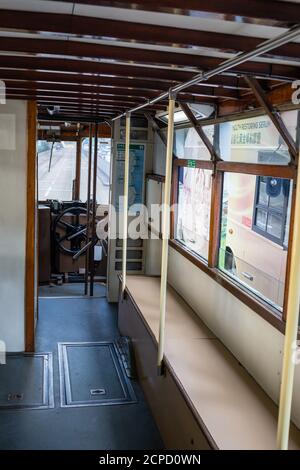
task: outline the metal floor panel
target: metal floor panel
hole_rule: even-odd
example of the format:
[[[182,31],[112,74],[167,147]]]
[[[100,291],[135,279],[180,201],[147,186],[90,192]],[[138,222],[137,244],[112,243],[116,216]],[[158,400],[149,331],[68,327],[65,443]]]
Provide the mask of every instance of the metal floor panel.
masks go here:
[[[21,409],[46,409],[54,407],[53,386],[53,376],[52,353],[7,353],[6,358],[6,364],[0,365],[0,409],[12,410]]]
[[[72,343],[58,343],[60,379],[61,407],[68,407],[97,406],[108,405],[115,405],[135,403],[136,399],[132,386],[126,374],[120,359],[119,353],[114,342],[76,342]]]

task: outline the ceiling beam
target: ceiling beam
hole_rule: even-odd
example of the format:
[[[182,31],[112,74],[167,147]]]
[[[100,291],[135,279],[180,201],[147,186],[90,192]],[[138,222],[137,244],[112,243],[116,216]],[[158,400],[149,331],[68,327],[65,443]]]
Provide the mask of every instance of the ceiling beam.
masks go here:
[[[42,97],[56,99],[62,99],[68,101],[80,102],[84,102],[88,104],[99,103],[103,105],[110,103],[116,103],[120,105],[128,106],[137,105],[145,102],[146,100],[135,97],[107,95],[89,95],[77,93],[69,93],[63,92],[61,95],[58,91],[46,90],[39,90],[23,88],[19,89],[8,87],[6,89],[6,93],[12,95],[25,94],[32,97]]]
[[[50,116],[44,113],[39,111],[38,114],[38,120],[40,121],[44,121],[44,120],[56,122],[60,121],[69,122],[67,121],[76,122],[103,122],[110,119],[110,117],[105,115],[101,116],[95,115],[92,114],[88,116],[83,114],[69,113],[67,112],[58,116]]]
[[[101,109],[117,111],[124,111],[133,105],[130,103],[114,101],[99,101],[95,102],[91,101],[81,100],[68,99],[64,97],[50,97],[42,95],[33,95],[14,93],[10,92],[10,93],[6,95],[7,99],[28,100],[35,100],[39,103],[45,106],[61,105],[80,106],[90,109],[94,108]],[[160,104],[156,104],[149,107],[150,111],[165,110],[167,106]]]
[[[27,11],[7,10],[1,9],[0,14],[0,27],[5,28],[26,30],[33,32],[43,31],[47,32],[71,34],[78,37],[109,38],[130,41],[144,42],[162,44],[207,47],[235,51],[250,51],[259,45],[265,39],[245,36],[180,28],[151,24],[139,23],[84,16]],[[293,43],[282,46],[269,54],[292,57],[299,57],[299,44]],[[292,23],[300,22],[299,8],[294,6],[294,16]],[[246,2],[235,1],[236,6]],[[257,3],[261,4],[266,2],[258,1]],[[272,14],[272,7],[268,15]],[[222,1],[222,5],[228,3]]]
[[[148,91],[136,89],[131,90],[124,88],[88,86],[70,84],[48,83],[28,81],[20,81],[6,80],[5,83],[7,91],[27,90],[31,94],[38,92],[46,91],[50,95],[53,91],[56,93],[64,93],[65,96],[70,97],[77,97],[79,96],[89,98],[108,98],[112,96],[121,100],[125,97],[133,101],[139,101],[143,102],[157,96],[157,92],[153,91]],[[222,88],[210,87],[201,87],[197,95],[186,93],[179,93],[180,100],[186,102],[202,102],[204,97],[239,99],[239,92],[232,90],[227,90]]]
[[[186,81],[192,78],[198,70],[189,71],[178,68],[164,68],[141,66],[125,64],[106,63],[94,61],[30,56],[16,56],[0,55],[0,67],[5,68],[21,68],[35,70],[42,70],[64,72],[101,74],[108,75],[149,79],[156,79],[182,81]],[[229,73],[231,75],[235,73],[259,76],[263,76],[285,80],[291,80],[298,79],[300,71],[299,67],[261,62],[247,62],[231,69]],[[214,57],[202,56],[202,65],[201,69],[208,70],[215,68],[221,64],[224,60]]]
[[[149,93],[168,90],[172,85],[176,85],[179,81],[171,80],[152,80],[122,77],[111,77],[77,74],[75,73],[71,74],[59,72],[41,71],[10,69],[0,69],[0,79],[7,80],[35,81],[41,83],[48,82],[68,84],[83,85],[92,85],[115,87],[119,89],[132,89],[134,87],[136,92],[149,91]],[[236,90],[249,89],[242,77],[220,76],[213,77],[206,82],[202,82],[198,85],[189,88],[189,94],[201,94],[202,88],[211,87],[217,87],[220,89],[226,88]]]
[[[189,54],[167,51],[162,51],[146,49],[142,47],[130,47],[98,44],[90,42],[84,42],[67,40],[44,39],[37,37],[36,39],[28,38],[0,37],[1,41],[1,50],[11,52],[17,52],[40,53],[56,55],[103,59],[123,61],[132,61],[146,64],[163,65],[175,65],[189,67],[202,67],[203,56],[194,54]],[[224,48],[227,53],[230,48],[233,52],[242,51],[249,51],[254,49],[264,40],[249,37],[239,38],[234,37],[235,48],[226,46],[226,39],[224,44],[223,34],[213,33],[214,41],[210,46],[219,51]],[[298,61],[300,54],[300,43],[294,43],[285,46],[288,50],[278,54],[281,59],[290,58],[296,58]],[[268,55],[276,55],[273,51]],[[204,41],[203,46],[207,46]]]
[[[229,15],[235,17],[257,18],[263,20],[275,20],[279,22],[284,22],[294,24],[300,22],[300,12],[295,3],[287,1],[259,0],[249,0],[245,1],[235,0],[185,0],[183,5],[182,0],[160,0],[158,5],[152,0],[136,0],[132,3],[125,0],[57,0],[71,3],[76,3],[93,5],[110,6],[112,7],[142,9],[148,11],[162,11],[180,14],[180,12],[204,12],[221,15]]]

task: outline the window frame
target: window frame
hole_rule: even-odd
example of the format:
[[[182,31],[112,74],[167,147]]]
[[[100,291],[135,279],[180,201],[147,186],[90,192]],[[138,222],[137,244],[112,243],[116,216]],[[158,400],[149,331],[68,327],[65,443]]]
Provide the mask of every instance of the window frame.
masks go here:
[[[171,213],[171,227],[169,245],[211,277],[223,287],[280,331],[284,333],[285,327],[291,258],[292,235],[295,215],[295,202],[297,166],[297,162],[291,162],[287,165],[233,162],[231,161],[215,160],[211,154],[211,160],[201,160],[174,158],[173,162],[172,185],[172,206],[178,202],[178,167],[190,167],[192,161],[195,168],[212,169],[211,210],[208,262],[190,250],[182,243],[175,239],[176,229],[176,214]],[[293,185],[290,220],[289,241],[287,251],[287,262],[284,293],[284,301],[282,312],[254,293],[245,288],[236,281],[228,276],[218,268],[218,257],[220,242],[221,217],[223,190],[223,181],[225,172],[250,174],[258,177],[263,176],[272,176],[292,180]],[[265,114],[263,112],[254,114],[258,116]],[[231,120],[237,120],[236,116],[231,116]],[[244,113],[241,119],[246,118]],[[207,125],[207,121],[202,124]]]

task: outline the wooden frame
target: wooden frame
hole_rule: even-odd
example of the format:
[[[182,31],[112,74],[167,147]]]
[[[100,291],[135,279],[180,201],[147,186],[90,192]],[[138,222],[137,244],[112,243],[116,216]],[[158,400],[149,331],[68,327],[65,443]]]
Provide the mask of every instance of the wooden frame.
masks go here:
[[[294,180],[292,195],[291,207],[290,224],[290,228],[288,244],[287,264],[286,269],[286,279],[284,292],[284,296],[283,315],[282,314],[283,321],[286,321],[287,315],[287,308],[289,288],[289,282],[286,281],[289,280],[290,276],[291,262],[291,258],[293,238],[293,232],[295,220],[295,210],[296,188],[296,183]]]
[[[212,268],[217,267],[218,261],[218,254],[220,238],[221,215],[223,183],[223,179],[224,173],[217,171],[212,175],[211,205],[210,218],[210,230],[209,237],[211,241],[209,244],[208,262],[208,266]]]
[[[36,270],[35,266],[36,260],[36,214],[37,208],[36,204],[37,200],[36,187],[37,182],[36,177],[37,173],[36,168],[37,163],[36,156],[37,116],[37,106],[35,101],[29,101],[27,104],[27,181],[27,204],[26,227],[26,249],[25,272],[25,352],[34,352],[35,347],[34,343],[35,337],[35,314],[37,310],[36,285]]]
[[[151,180],[157,181],[160,182],[164,182],[165,180],[165,176],[157,174],[146,174],[146,179]]]
[[[210,234],[208,260],[207,264],[198,256],[182,244],[175,240],[175,227],[176,219],[173,213],[171,215],[171,236],[170,245],[172,247],[224,287],[240,300],[282,332],[284,332],[285,326],[290,265],[290,256],[292,240],[290,234],[286,275],[283,310],[282,313],[263,300],[244,288],[235,281],[230,279],[218,269],[218,256],[220,233],[222,199],[223,185],[223,180],[225,172],[249,174],[259,176],[273,176],[293,180],[295,189],[297,170],[296,166],[293,161],[287,166],[281,165],[254,164],[217,160],[214,152],[211,152],[210,146],[208,146],[211,156],[211,160],[175,159],[173,165],[174,165],[172,199],[172,205],[177,204],[178,194],[178,167],[188,167],[205,169],[209,169],[213,170],[212,181],[211,208],[210,221]],[[290,225],[292,228],[294,219],[294,206],[293,204],[295,191],[293,191]],[[191,121],[192,126],[196,129],[196,123]]]

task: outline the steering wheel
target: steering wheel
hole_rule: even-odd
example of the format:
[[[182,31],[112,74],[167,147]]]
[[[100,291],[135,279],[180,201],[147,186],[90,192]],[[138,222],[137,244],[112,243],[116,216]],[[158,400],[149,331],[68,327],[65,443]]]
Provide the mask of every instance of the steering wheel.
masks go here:
[[[65,210],[57,216],[53,223],[53,234],[55,242],[61,252],[71,256],[77,255],[82,249],[83,245],[87,245],[87,238],[86,234],[87,230],[87,224],[82,224],[80,221],[81,217],[87,215],[87,209],[83,207],[72,207]],[[58,229],[60,227],[60,233],[57,237]],[[61,235],[61,229],[63,229],[63,233]]]

